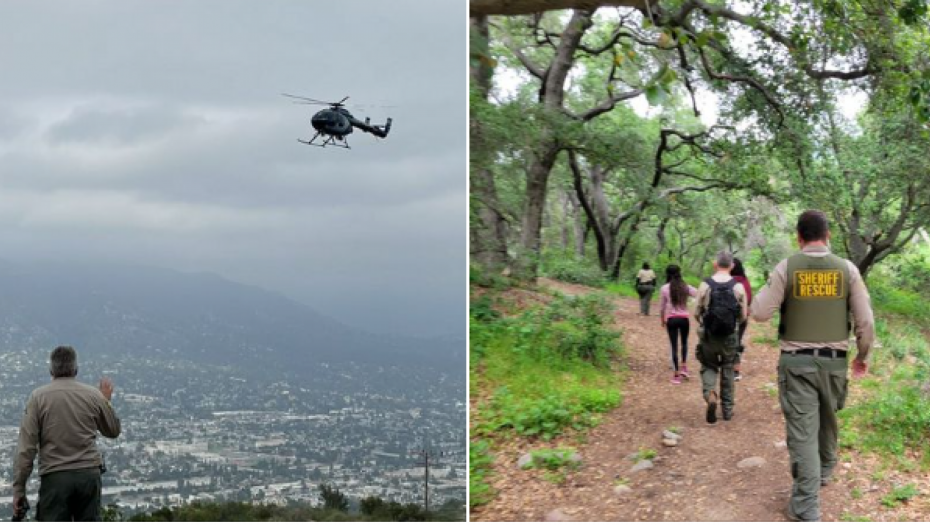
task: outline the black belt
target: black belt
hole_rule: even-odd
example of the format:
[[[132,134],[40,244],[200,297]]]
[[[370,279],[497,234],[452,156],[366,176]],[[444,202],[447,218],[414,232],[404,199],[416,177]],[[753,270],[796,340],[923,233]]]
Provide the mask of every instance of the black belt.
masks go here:
[[[847,350],[837,350],[826,348],[821,348],[819,349],[787,350],[782,351],[783,354],[798,355],[810,355],[822,357],[841,358],[846,358],[847,354]]]

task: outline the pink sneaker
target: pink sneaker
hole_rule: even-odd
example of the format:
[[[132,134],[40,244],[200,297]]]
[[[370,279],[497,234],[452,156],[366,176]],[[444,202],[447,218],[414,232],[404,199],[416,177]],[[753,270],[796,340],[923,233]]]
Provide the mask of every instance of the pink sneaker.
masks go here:
[[[686,365],[682,364],[679,371],[679,374],[683,377],[687,379],[691,377],[690,376]]]
[[[674,384],[681,384],[681,379],[678,373],[676,373],[671,380],[671,383]]]

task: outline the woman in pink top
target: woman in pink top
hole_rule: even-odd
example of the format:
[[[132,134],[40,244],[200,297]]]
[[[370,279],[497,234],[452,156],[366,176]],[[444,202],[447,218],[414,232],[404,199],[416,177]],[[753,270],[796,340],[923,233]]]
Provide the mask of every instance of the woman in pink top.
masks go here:
[[[680,267],[676,265],[669,265],[666,270],[666,277],[667,283],[661,289],[660,316],[662,326],[666,328],[671,342],[672,359],[675,371],[671,383],[676,384],[681,384],[681,377],[689,378],[686,362],[688,345],[687,341],[689,330],[689,314],[687,306],[688,296],[696,296],[697,290],[683,281]],[[679,333],[681,341],[681,362],[679,368],[678,351]]]

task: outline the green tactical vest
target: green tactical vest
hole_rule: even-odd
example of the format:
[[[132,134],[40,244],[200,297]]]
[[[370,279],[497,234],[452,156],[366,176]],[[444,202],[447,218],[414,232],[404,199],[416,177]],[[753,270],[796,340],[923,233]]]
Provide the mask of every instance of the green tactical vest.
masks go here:
[[[805,342],[834,342],[848,339],[850,330],[849,307],[849,284],[850,272],[846,261],[832,254],[820,257],[798,253],[788,258],[785,297],[781,309],[781,322],[779,328],[780,339],[788,341]]]

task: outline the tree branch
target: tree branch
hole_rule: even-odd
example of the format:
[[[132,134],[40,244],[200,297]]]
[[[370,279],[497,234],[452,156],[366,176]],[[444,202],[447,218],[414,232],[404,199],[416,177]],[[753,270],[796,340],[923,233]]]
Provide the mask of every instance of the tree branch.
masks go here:
[[[469,0],[470,16],[487,15],[520,15],[552,10],[575,9],[591,10],[604,6],[630,7],[645,11],[647,0]]]

